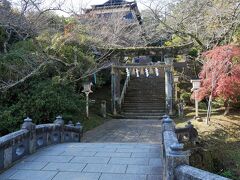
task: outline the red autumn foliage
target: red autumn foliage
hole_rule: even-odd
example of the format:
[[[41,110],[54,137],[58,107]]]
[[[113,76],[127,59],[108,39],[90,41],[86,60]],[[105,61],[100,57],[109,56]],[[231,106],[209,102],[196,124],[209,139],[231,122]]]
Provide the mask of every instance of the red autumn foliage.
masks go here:
[[[240,47],[232,45],[226,45],[224,46],[220,46],[213,49],[204,53],[203,52],[203,56],[206,60],[200,73],[199,76],[201,80],[201,87],[198,91],[198,99],[201,100],[206,97],[207,97],[212,93],[213,98],[216,97],[222,97],[225,101],[230,100],[236,102],[238,97],[240,97]]]

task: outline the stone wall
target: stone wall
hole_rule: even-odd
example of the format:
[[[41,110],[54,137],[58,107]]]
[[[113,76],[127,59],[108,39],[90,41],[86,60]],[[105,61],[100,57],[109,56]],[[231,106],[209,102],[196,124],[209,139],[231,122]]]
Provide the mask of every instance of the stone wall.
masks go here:
[[[203,180],[201,179],[208,180],[228,180],[228,178],[225,178],[221,176],[201,170],[202,169],[195,168],[191,166],[187,165],[181,165],[175,169],[175,175],[177,178],[177,180],[189,180],[187,179],[196,180]]]
[[[14,132],[0,138],[0,171],[9,167],[16,161],[29,154],[35,153],[39,149],[45,147],[49,145],[61,143],[66,142],[80,142],[82,134],[82,127],[80,123],[77,123],[75,127],[71,122],[67,125],[64,125],[64,122],[61,116],[58,116],[53,124],[45,124],[37,125],[33,124],[31,118],[26,118],[22,126],[21,130]]]
[[[176,132],[175,125],[172,119],[169,118],[169,116],[164,116],[162,121],[162,125],[163,155],[164,168],[163,179],[166,180],[204,180],[213,180],[217,179],[222,180],[226,180],[227,178],[222,177],[212,173],[195,168],[191,166],[189,166],[189,157],[190,153],[187,151],[183,151],[184,145],[179,143]],[[181,133],[184,133],[183,129],[181,129]],[[188,139],[191,141],[191,138]]]

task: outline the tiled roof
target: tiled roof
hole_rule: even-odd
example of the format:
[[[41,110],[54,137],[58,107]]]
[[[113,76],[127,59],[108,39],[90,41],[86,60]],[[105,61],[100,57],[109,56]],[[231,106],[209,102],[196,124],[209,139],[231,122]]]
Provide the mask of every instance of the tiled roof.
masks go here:
[[[97,5],[94,7],[101,7],[106,6],[104,7],[108,6],[112,6],[121,5],[129,4],[131,3],[124,0],[110,0],[101,5]]]

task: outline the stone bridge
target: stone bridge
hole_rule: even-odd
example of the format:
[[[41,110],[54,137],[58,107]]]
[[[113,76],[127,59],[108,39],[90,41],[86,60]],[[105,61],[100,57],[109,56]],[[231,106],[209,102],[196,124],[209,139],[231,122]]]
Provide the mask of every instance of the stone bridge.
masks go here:
[[[140,120],[122,119],[112,120],[83,135],[81,123],[78,123],[74,126],[71,122],[65,126],[63,120],[59,115],[53,124],[34,125],[28,117],[23,124],[21,130],[7,135],[0,138],[0,180],[7,180],[13,179],[22,180],[63,180],[67,179],[74,180],[166,180],[171,180],[175,179],[180,180],[197,180],[204,179],[211,180],[216,179],[220,180],[227,179],[220,176],[195,168],[189,165],[189,152],[183,150],[183,144],[178,143],[183,136],[191,141],[195,141],[194,129],[191,123],[182,129],[175,129],[174,123],[168,116],[164,116],[161,120],[157,119]]]

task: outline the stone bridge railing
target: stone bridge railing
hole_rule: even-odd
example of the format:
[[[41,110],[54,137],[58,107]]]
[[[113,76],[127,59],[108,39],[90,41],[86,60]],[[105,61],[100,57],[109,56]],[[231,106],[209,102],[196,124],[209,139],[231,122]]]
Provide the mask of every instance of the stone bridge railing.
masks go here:
[[[75,127],[70,120],[69,125],[64,125],[64,122],[61,116],[58,116],[53,124],[45,124],[37,125],[33,124],[31,118],[26,118],[22,126],[21,130],[11,133],[0,138],[0,171],[9,167],[15,162],[25,156],[34,153],[39,149],[50,145],[55,144],[66,142],[80,142],[82,134],[82,127],[80,123],[77,123]]]
[[[185,132],[184,129],[179,130],[175,129],[175,125],[172,119],[171,120],[168,116],[164,116],[163,119],[162,124],[163,150],[164,168],[163,179],[166,180],[200,180],[204,179],[209,180],[227,180],[227,178],[205,171],[189,166],[189,158],[190,154],[189,151],[184,151],[183,148],[184,148],[183,144],[180,144],[176,132],[179,132],[181,136],[184,134],[189,136],[189,140],[195,139],[194,137],[193,139],[195,133],[192,127],[186,127]],[[193,132],[193,136],[188,132]]]

